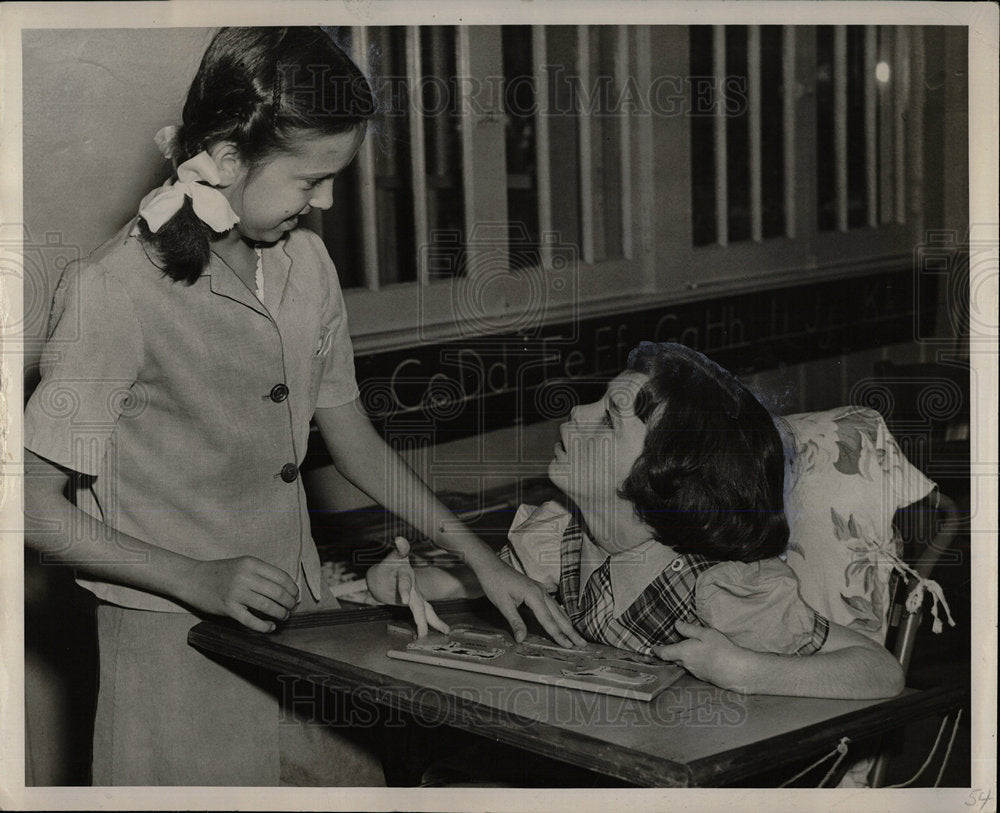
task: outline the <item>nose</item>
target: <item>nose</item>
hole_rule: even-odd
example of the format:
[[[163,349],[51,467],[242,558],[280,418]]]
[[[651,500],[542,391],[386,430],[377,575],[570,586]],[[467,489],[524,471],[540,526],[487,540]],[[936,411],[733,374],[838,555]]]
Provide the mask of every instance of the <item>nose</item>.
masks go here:
[[[333,200],[332,196],[333,178],[322,181],[315,189],[313,195],[309,202],[309,206],[319,209],[324,210],[331,208]]]
[[[603,410],[603,403],[599,401],[591,403],[581,404],[574,407],[571,412],[572,419],[579,425],[591,425],[600,420]]]

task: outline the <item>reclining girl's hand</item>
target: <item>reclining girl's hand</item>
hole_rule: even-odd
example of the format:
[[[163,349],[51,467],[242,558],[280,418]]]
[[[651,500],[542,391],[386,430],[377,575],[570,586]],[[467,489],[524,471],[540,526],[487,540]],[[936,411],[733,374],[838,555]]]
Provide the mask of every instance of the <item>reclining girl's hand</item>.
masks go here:
[[[677,620],[674,628],[687,639],[675,644],[653,647],[653,653],[661,659],[676,662],[696,677],[725,689],[741,691],[745,685],[742,658],[746,650],[734,644],[722,633],[714,629]]]
[[[377,601],[388,604],[400,604],[408,606],[416,624],[418,637],[427,636],[429,626],[443,633],[448,633],[449,626],[438,617],[432,607],[422,596],[417,585],[415,574],[409,559],[410,545],[404,537],[397,537],[394,541],[394,551],[389,553],[382,561],[369,568],[366,577],[369,590]]]

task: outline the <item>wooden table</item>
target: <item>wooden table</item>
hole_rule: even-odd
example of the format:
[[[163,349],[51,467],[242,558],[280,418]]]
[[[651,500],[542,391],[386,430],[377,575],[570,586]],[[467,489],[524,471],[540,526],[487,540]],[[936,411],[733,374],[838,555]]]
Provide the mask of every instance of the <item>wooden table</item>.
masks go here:
[[[854,741],[886,733],[916,719],[943,715],[967,703],[968,688],[953,685],[920,691],[909,690],[890,701],[856,701],[739,695],[686,676],[649,703],[391,659],[385,653],[401,640],[385,628],[388,620],[406,618],[395,608],[367,608],[293,616],[274,633],[266,636],[226,622],[202,622],[189,631],[189,643],[202,650],[351,695],[370,709],[376,704],[408,713],[427,723],[452,726],[633,784],[653,787],[722,786],[761,772],[831,752],[845,735]],[[488,604],[442,601],[437,612],[450,623],[497,624]]]

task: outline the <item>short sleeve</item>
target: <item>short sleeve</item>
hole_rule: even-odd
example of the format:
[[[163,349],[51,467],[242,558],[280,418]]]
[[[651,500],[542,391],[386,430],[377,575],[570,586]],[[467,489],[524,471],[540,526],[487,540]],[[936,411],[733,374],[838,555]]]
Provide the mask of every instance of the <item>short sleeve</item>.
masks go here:
[[[133,303],[122,284],[99,266],[88,266],[79,271],[67,269],[57,309],[50,321],[50,334],[41,359],[41,380],[24,410],[24,446],[35,454],[83,474],[97,475],[101,469],[108,443],[123,412],[143,402],[142,394],[135,391],[143,353],[143,339]]]
[[[352,402],[359,394],[356,378],[352,342],[350,336],[346,306],[336,269],[325,247],[317,236],[310,234],[311,244],[318,257],[323,275],[328,280],[329,294],[323,316],[322,332],[318,342],[316,355],[323,366],[318,394],[317,407],[333,407]]]
[[[508,533],[509,544],[501,550],[501,558],[517,570],[544,585],[549,592],[555,592],[559,585],[562,537],[571,520],[570,514],[556,502],[550,501],[537,507],[524,504],[519,507]]]
[[[799,595],[797,580],[793,572],[785,563],[775,558],[752,563],[725,562],[711,568],[700,575],[696,587],[696,611],[702,623],[723,633],[735,644],[751,650],[780,654],[810,654],[819,650],[825,643],[829,629],[828,621],[805,603]]]

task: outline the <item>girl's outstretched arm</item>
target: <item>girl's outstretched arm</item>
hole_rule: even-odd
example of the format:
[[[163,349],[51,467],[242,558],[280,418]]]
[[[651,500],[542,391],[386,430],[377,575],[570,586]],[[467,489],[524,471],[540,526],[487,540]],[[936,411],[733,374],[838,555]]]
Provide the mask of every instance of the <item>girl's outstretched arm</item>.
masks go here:
[[[96,578],[116,582],[161,595],[203,612],[232,617],[257,632],[270,632],[276,625],[252,612],[277,620],[286,619],[298,601],[298,589],[291,577],[279,568],[254,557],[202,561],[190,558],[117,531],[74,506],[64,495],[71,477],[70,472],[25,450],[24,515],[25,545],[46,554],[46,561],[68,564]]]
[[[391,449],[374,429],[359,402],[355,401],[341,406],[317,409],[314,417],[337,468],[347,479],[378,503],[399,516],[442,548],[460,554],[475,574],[486,595],[508,621],[516,639],[521,641],[527,632],[517,608],[523,604],[528,606],[544,629],[555,641],[564,646],[583,646],[585,642],[574,629],[564,612],[540,584],[505,565],[485,543],[472,533],[434,495],[395,451]]]
[[[654,654],[663,659],[677,662],[695,676],[724,688],[742,693],[849,699],[869,699],[894,697],[904,688],[904,676],[900,664],[884,647],[852,630],[831,622],[828,638],[821,650],[813,655],[781,655],[757,652],[737,646],[718,630],[678,621],[675,629],[688,638],[680,643],[653,648]]]

